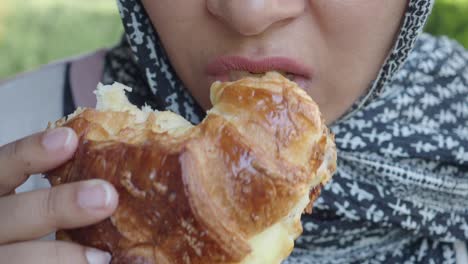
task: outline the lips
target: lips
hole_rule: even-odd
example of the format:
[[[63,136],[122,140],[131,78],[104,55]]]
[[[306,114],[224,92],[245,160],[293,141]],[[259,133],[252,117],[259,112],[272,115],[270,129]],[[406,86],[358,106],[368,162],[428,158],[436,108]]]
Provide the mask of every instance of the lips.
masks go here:
[[[207,65],[206,72],[212,79],[222,81],[234,81],[246,76],[259,75],[269,71],[277,71],[279,72],[289,79],[298,83],[303,89],[310,80],[313,72],[305,66],[292,59],[283,57],[270,57],[259,60],[254,60],[243,57],[235,56],[219,57]]]

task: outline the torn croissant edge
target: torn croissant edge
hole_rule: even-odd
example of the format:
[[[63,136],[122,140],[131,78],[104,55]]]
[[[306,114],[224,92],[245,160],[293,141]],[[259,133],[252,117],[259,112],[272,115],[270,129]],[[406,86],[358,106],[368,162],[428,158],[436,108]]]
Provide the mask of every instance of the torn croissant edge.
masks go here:
[[[320,193],[321,187],[328,182],[336,168],[336,153],[333,136],[326,127],[316,105],[308,95],[294,83],[273,71],[260,78],[247,78],[231,83],[214,83],[211,89],[210,98],[214,106],[202,123],[206,130],[219,124],[228,130],[245,140],[246,149],[251,150],[251,145],[260,148],[255,140],[248,139],[251,123],[264,124],[253,118],[267,118],[240,105],[243,94],[236,94],[237,90],[247,89],[255,102],[254,107],[261,107],[264,102],[258,99],[266,93],[275,95],[289,93],[285,100],[292,100],[286,111],[286,119],[294,121],[294,113],[313,124],[311,128],[300,130],[301,126],[308,126],[297,121],[286,124],[294,128],[285,135],[275,130],[276,146],[278,152],[288,144],[299,150],[297,155],[287,150],[280,157],[290,163],[297,163],[310,167],[307,184],[299,185],[294,194],[289,194],[294,203],[273,222],[259,230],[254,228],[254,232],[247,237],[233,227],[240,226],[233,220],[224,216],[219,219],[207,219],[207,216],[216,216],[224,213],[219,203],[211,202],[208,190],[191,171],[204,170],[196,167],[203,163],[203,155],[194,155],[202,130],[201,125],[194,126],[180,116],[172,112],[152,110],[148,105],[140,109],[129,102],[125,95],[125,91],[132,91],[129,87],[117,83],[107,86],[99,85],[96,91],[97,101],[96,109],[79,108],[72,114],[53,123],[49,123],[48,128],[66,126],[73,122],[74,129],[81,129],[80,144],[93,141],[113,143],[117,142],[137,146],[149,140],[159,140],[159,146],[171,146],[167,141],[184,146],[179,159],[182,166],[182,176],[186,195],[194,218],[202,227],[208,238],[214,241],[221,253],[204,251],[194,245],[209,244],[206,240],[192,242],[187,249],[194,252],[172,257],[170,250],[160,249],[155,244],[151,254],[143,247],[120,248],[121,244],[127,243],[124,238],[110,243],[117,243],[119,247],[110,249],[127,252],[112,252],[114,256],[113,263],[125,263],[139,259],[145,259],[146,263],[215,263],[237,264],[280,263],[291,253],[295,240],[303,230],[299,219],[303,212],[311,213],[313,203]],[[50,172],[46,175],[53,185],[69,182],[70,168],[61,169]],[[256,159],[252,164],[255,171],[266,170],[264,174],[272,178],[271,181],[278,179],[288,182],[284,175],[276,175],[280,169],[274,162],[267,166],[255,167]],[[266,164],[271,151],[255,150],[257,159]],[[122,186],[131,194],[140,190],[132,185],[131,171],[127,179],[128,183]],[[75,241],[71,235],[73,231],[59,231],[58,238]],[[100,226],[112,223],[120,236],[124,236],[112,216],[110,220]],[[264,186],[272,188],[278,199],[281,186]],[[292,133],[298,131],[315,133],[312,137]],[[275,116],[269,125],[273,126],[279,117]],[[213,258],[209,261],[204,259],[207,252]],[[308,145],[315,150],[304,150],[304,145]],[[301,157],[308,155],[310,159],[303,162]],[[294,180],[289,181],[295,188],[298,183]],[[98,232],[91,227],[84,232]],[[149,133],[134,133],[133,130],[140,131],[145,130]],[[140,198],[144,199],[147,192],[143,192]],[[278,201],[278,205],[288,205],[284,202]],[[284,107],[284,100],[277,105]],[[293,137],[300,138],[295,144]],[[299,169],[298,175],[304,171]],[[256,220],[252,220],[254,226]]]

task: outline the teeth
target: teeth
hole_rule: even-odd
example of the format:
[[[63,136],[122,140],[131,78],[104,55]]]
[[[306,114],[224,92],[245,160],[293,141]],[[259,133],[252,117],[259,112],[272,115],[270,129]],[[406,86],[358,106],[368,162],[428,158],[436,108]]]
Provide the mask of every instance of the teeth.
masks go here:
[[[285,72],[279,72],[282,76],[283,74],[283,76],[291,81],[293,81],[295,79],[295,75],[291,73]]]
[[[284,76],[291,81],[294,81],[295,77],[295,75],[290,73],[288,73],[285,75]]]
[[[265,75],[265,73],[254,73],[247,71],[231,71],[229,74],[229,80],[232,81],[236,81],[243,78],[250,77],[261,77]],[[290,73],[279,71],[278,72],[286,78],[292,81],[294,80],[295,75]]]
[[[232,71],[229,73],[229,77],[230,81],[234,81],[247,77],[261,77],[265,74],[263,73],[258,73],[260,74],[253,73],[246,71]]]

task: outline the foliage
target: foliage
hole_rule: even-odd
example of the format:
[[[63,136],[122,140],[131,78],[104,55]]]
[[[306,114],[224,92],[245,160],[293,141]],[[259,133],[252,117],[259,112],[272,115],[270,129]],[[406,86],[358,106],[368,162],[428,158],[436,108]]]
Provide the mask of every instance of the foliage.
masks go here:
[[[31,70],[43,64],[66,57],[92,50],[105,46],[114,45],[121,36],[121,24],[114,0],[4,0],[0,0],[0,79],[4,78],[23,71]]]
[[[446,35],[457,40],[465,46],[465,48],[468,48],[468,0],[437,0],[432,14],[425,29],[428,32],[435,35]]]

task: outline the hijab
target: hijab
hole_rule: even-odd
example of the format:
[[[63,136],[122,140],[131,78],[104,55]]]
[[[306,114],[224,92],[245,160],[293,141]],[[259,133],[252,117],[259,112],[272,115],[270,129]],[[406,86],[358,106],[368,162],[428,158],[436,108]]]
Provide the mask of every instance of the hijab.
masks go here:
[[[410,0],[401,23],[401,28],[393,46],[379,72],[367,91],[331,128],[336,135],[338,154],[338,169],[331,182],[325,186],[314,207],[314,213],[303,217],[304,233],[297,241],[294,253],[284,262],[292,264],[329,263],[455,263],[454,241],[468,239],[468,54],[460,45],[446,38],[437,38],[421,33],[432,8],[434,0]],[[142,4],[137,0],[117,0],[125,31],[125,35],[120,44],[106,54],[103,82],[108,83],[118,81],[134,88],[128,95],[132,102],[139,105],[148,104],[154,108],[176,112],[195,124],[201,121],[205,114],[178,77]]]

